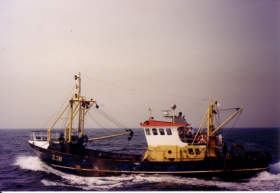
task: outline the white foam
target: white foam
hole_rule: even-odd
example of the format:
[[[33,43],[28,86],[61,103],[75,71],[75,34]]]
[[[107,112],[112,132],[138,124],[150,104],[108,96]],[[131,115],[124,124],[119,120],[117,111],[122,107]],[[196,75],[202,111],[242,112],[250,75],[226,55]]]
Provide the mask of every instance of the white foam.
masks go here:
[[[38,157],[32,156],[19,156],[19,158],[18,156],[13,164],[14,165],[20,166],[23,170],[24,169],[35,171],[44,171],[43,164]]]
[[[16,165],[23,169],[35,171],[42,171],[48,173],[53,173],[60,176],[65,174],[61,172],[57,170],[56,170],[42,162],[38,157],[34,156],[18,156],[13,164],[14,165]]]
[[[49,181],[49,180],[44,179],[40,181],[46,186],[67,186],[67,185],[56,181],[56,182]]]
[[[73,184],[78,184],[78,187],[83,189],[86,190],[107,190],[113,188],[119,187],[123,187],[124,183],[125,185],[127,181],[131,181],[133,178],[134,177],[127,175],[129,176],[107,177],[84,177],[72,175],[64,175],[60,177],[64,178],[63,179],[67,180],[68,183]]]
[[[242,188],[242,190],[251,190],[268,191],[272,191],[279,190],[280,188],[280,174],[272,174],[268,172],[265,171],[258,174],[257,176],[250,179],[249,182],[243,184],[245,185]]]

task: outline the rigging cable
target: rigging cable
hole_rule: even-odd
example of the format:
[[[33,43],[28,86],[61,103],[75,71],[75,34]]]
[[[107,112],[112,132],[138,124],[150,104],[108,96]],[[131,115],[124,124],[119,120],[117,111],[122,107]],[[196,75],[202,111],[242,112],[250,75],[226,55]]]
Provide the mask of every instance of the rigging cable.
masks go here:
[[[94,110],[95,113],[97,113],[102,116],[109,121],[114,124],[118,127],[122,129],[127,130],[130,128],[126,126],[125,125],[118,121],[114,118],[113,117],[108,115],[107,113],[100,109]],[[92,114],[91,114],[88,112],[93,121],[96,123],[103,129],[110,133],[115,134],[117,134],[107,129],[103,126],[102,125],[100,122],[93,118]],[[137,140],[135,141],[142,142],[136,138],[133,139]]]
[[[59,119],[63,119],[63,120],[61,128],[62,129],[66,128],[68,121],[69,120],[71,119],[67,117],[68,114],[70,114],[70,108],[67,108],[69,109],[65,112],[63,113],[66,115],[66,118],[61,118]]]
[[[69,98],[70,94],[71,94],[75,87],[74,85],[72,89],[70,92],[67,97],[64,101],[64,102],[55,112],[47,121],[41,128],[44,128],[47,124],[54,116],[60,112],[62,108],[65,104],[65,103]],[[58,117],[58,116],[59,115],[55,116]]]
[[[107,114],[107,113],[100,109],[98,109],[97,112],[102,116],[114,124],[120,128],[129,128],[117,120],[115,119],[111,116]]]
[[[216,121],[217,125],[220,125],[221,121],[220,116],[220,111],[218,107],[217,105],[217,113],[216,111],[217,115],[216,117],[217,117]]]
[[[106,129],[97,121],[96,121],[90,113],[89,111],[88,113],[90,117],[91,117],[93,121],[103,129],[111,133],[114,133]]]
[[[233,125],[229,131],[225,136],[225,137],[229,135],[231,131],[237,122],[237,121],[241,115],[241,113],[244,111],[241,111],[238,116]]]
[[[121,102],[115,98],[114,98],[116,101],[126,108],[134,113],[140,117],[144,119],[143,117],[136,112],[132,110],[132,109],[125,105]],[[91,82],[97,87],[109,96],[111,96],[111,94],[110,94],[106,91],[93,82],[91,79],[86,76],[83,76],[86,78]],[[131,89],[130,89],[128,90],[133,90]],[[112,85],[114,85],[113,83]],[[119,87],[121,87],[120,85]]]
[[[117,134],[107,129],[101,125],[98,121],[94,119],[92,115],[88,112],[89,116],[91,117],[93,121],[103,129],[110,133],[115,134]],[[131,154],[135,154],[127,149],[125,148],[128,147],[128,143],[131,141],[127,141],[127,142],[124,147],[124,150]],[[136,141],[140,143],[141,141],[136,138],[134,138]]]
[[[94,120],[96,121],[94,122],[98,122],[100,127],[101,124],[102,126],[102,128],[109,127],[110,127],[108,123],[106,122],[101,118],[98,118]],[[93,117],[102,117],[102,115],[99,115],[101,114],[95,111],[93,112],[98,115],[95,116],[91,114],[92,117],[91,118],[94,119]]]
[[[92,80],[94,80],[105,83],[111,85],[122,88],[127,90],[140,92],[145,93],[153,94],[157,95],[166,96],[172,97],[183,98],[195,99],[199,100],[203,100],[205,99],[191,97],[181,96],[173,95],[158,93],[153,92],[145,91],[134,89],[129,88],[122,86],[111,83],[101,80],[90,78],[86,76],[82,75],[90,81],[93,82]]]
[[[194,112],[195,110],[200,109],[197,107],[199,107],[207,100],[209,99],[203,99],[200,104],[199,104],[192,110],[187,114],[185,115],[188,116]]]
[[[107,129],[102,125],[100,121],[98,121],[95,119],[94,118],[91,113],[88,112],[93,121],[103,129],[110,133],[115,134],[117,134]],[[108,120],[120,128],[122,128],[118,126],[120,125],[117,125],[113,122],[111,121],[113,120],[107,119]],[[123,125],[124,127],[121,129],[125,129],[125,128],[129,129],[129,128]],[[104,118],[106,118],[105,116]]]

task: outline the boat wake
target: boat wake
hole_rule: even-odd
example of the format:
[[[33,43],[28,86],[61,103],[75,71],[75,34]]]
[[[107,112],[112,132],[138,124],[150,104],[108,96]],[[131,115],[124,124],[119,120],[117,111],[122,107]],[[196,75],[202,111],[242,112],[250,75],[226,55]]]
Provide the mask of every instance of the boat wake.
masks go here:
[[[280,162],[270,165],[270,172],[262,172],[250,179],[238,181],[223,181],[217,178],[213,178],[212,180],[208,180],[175,176],[161,175],[126,175],[107,177],[83,177],[64,173],[54,169],[40,161],[40,159],[34,156],[18,156],[13,165],[17,166],[24,170],[28,170],[38,172],[42,172],[46,173],[45,177],[41,178],[41,183],[45,186],[51,187],[52,186],[68,188],[74,188],[82,190],[95,190],[99,191],[118,190],[128,190],[132,191],[137,189],[138,191],[155,190],[218,190],[241,191],[274,191],[280,189]]]

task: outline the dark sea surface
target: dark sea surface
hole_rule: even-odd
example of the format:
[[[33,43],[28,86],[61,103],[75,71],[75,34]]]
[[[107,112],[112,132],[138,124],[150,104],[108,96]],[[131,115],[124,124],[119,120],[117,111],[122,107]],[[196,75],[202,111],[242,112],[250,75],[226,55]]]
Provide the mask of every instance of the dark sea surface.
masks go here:
[[[206,191],[280,191],[280,153],[279,128],[249,128],[243,129],[239,128],[235,129],[223,129],[222,133],[229,149],[235,143],[243,145],[246,150],[262,150],[270,152],[273,160],[270,166],[270,172],[262,172],[250,179],[225,181],[217,178],[207,179],[192,178],[176,176],[160,175],[125,175],[110,177],[83,177],[67,174],[54,169],[41,162],[30,148],[27,142],[31,130],[25,129],[0,129],[0,150],[1,154],[0,161],[0,191]],[[105,140],[92,143],[90,147],[102,150],[119,152],[120,151],[142,154],[145,150],[147,146],[142,129],[133,129],[135,135],[130,142],[124,137]],[[103,129],[86,129],[86,132],[89,137],[101,136],[124,131],[119,129],[101,130]]]

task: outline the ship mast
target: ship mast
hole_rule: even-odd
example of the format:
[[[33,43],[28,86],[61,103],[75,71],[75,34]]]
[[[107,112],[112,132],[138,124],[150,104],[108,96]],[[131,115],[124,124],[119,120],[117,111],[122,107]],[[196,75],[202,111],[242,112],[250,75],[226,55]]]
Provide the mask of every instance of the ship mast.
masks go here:
[[[208,137],[212,136],[219,130],[224,126],[238,114],[241,113],[244,108],[243,106],[239,108],[236,108],[236,112],[220,125],[217,125],[217,128],[215,128],[216,116],[214,115],[218,113],[218,103],[216,98],[214,101],[210,98],[209,101],[209,108],[208,108],[204,117],[199,127],[197,134],[202,132],[202,131],[205,125],[207,130],[207,135]],[[209,138],[208,139],[209,141]]]
[[[78,128],[78,133],[80,133],[84,134],[84,121],[83,117],[84,119],[83,114],[84,108],[82,108],[82,102],[80,102],[79,105],[79,113]],[[81,75],[79,71],[79,76],[75,75],[75,80],[79,79],[78,80],[78,85],[76,85],[76,89],[78,89],[78,93],[76,98],[80,99],[81,91]]]
[[[73,124],[73,120],[76,115],[78,116],[78,134],[84,135],[84,121],[85,115],[96,101],[93,101],[92,98],[89,102],[84,96],[81,96],[81,74],[80,72],[78,76],[76,75],[74,76],[75,80],[78,80],[78,84],[76,84],[76,89],[78,89],[78,93],[73,96],[73,97],[70,101],[70,118],[69,123],[66,127],[64,136],[66,137],[66,141],[69,142],[73,141],[72,140]]]
[[[66,107],[64,109],[56,119],[52,125],[48,130],[48,137],[47,139],[49,143],[53,140],[52,135],[52,130],[59,120],[61,119],[65,120],[65,114],[68,120],[65,127],[64,128],[64,142],[68,143],[68,144],[72,142],[73,135],[78,137],[84,135],[84,122],[85,116],[89,111],[93,105],[94,104],[96,104],[96,108],[98,108],[98,106],[94,100],[93,99],[87,100],[86,101],[86,97],[82,96],[81,95],[81,73],[79,73],[79,75],[74,76],[75,80],[78,80],[78,83],[76,84],[76,88],[79,91],[75,94],[73,96]],[[129,130],[128,131],[120,134],[117,134],[90,139],[89,141],[94,141],[104,139],[121,136],[126,135],[130,135],[130,139],[133,135],[133,131]],[[73,132],[74,126],[74,119],[77,115],[78,117],[78,134],[77,132]],[[66,110],[70,108],[70,111],[66,111]]]
[[[215,126],[216,118],[215,114],[217,114],[218,108],[218,103],[216,98],[214,101],[210,98],[209,101],[209,109],[207,111],[207,125],[208,123],[207,132],[207,136],[210,136],[214,134]]]
[[[74,124],[73,126],[74,119],[77,115],[78,117],[78,134],[84,134],[84,119],[86,114],[90,109],[96,101],[90,100],[86,100],[86,98],[82,96],[81,95],[81,73],[79,73],[79,76],[75,75],[75,80],[78,80],[78,84],[76,84],[76,89],[78,89],[78,91],[72,98],[69,102],[69,103],[57,118],[54,122],[52,126],[48,129],[48,141],[52,141],[52,129],[58,121],[60,119],[65,119],[61,117],[66,114],[65,113],[67,108],[71,108],[68,116],[68,121],[64,129],[64,136],[65,142],[69,143],[72,142],[73,130]]]
[[[208,126],[207,131],[208,140],[209,142],[209,137],[211,132],[213,129],[214,125],[213,120],[214,122],[213,109],[213,105],[211,97],[209,100],[209,107],[207,115],[208,115],[208,120],[207,118],[208,122]]]

